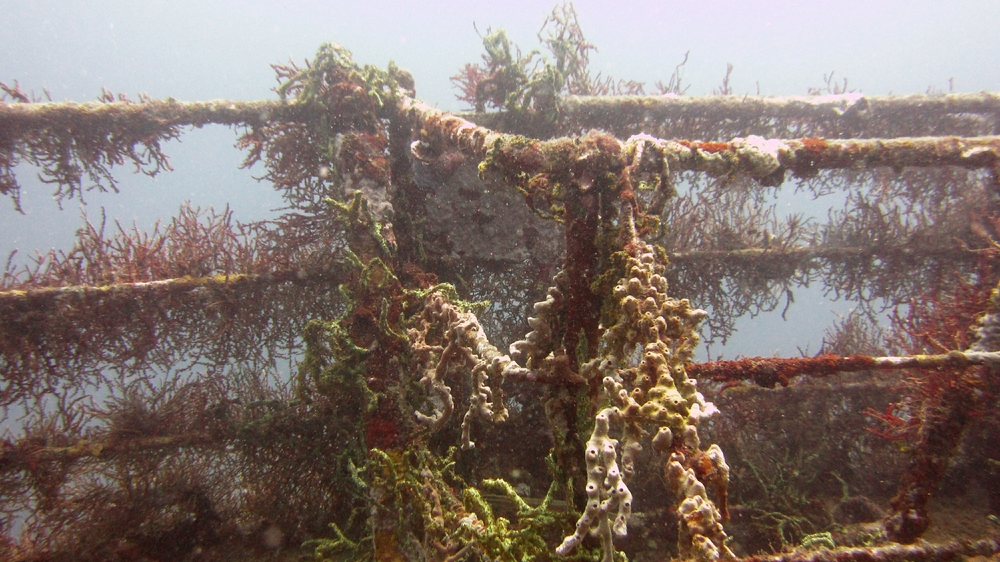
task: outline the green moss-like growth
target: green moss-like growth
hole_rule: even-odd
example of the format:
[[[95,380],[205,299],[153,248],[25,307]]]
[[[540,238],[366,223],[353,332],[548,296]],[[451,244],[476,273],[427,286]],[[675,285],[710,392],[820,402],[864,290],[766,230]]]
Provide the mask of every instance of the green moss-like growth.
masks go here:
[[[366,371],[363,360],[369,355],[369,351],[354,344],[347,332],[338,321],[325,321],[313,320],[307,324],[303,334],[306,350],[305,356],[299,366],[299,383],[300,397],[307,398],[306,388],[314,388],[322,394],[331,396],[336,395],[340,404],[357,403],[359,413],[371,412],[376,405],[377,397],[368,387],[364,378]]]
[[[615,88],[613,80],[599,77],[591,78],[589,70],[589,53],[597,49],[584,38],[575,10],[570,2],[555,7],[537,36],[548,52],[548,57],[536,48],[523,54],[520,48],[511,42],[503,28],[494,31],[490,29],[483,38],[484,53],[481,64],[467,64],[452,80],[462,92],[458,97],[472,106],[481,113],[491,108],[510,113],[533,112],[548,123],[555,123],[559,116],[558,94],[585,95],[606,93]]]
[[[292,98],[295,104],[304,105],[318,104],[328,110],[336,110],[339,116],[349,115],[365,120],[373,118],[372,112],[393,106],[401,90],[409,94],[413,87],[412,76],[391,62],[385,71],[371,65],[359,66],[353,60],[351,51],[335,43],[324,43],[319,48],[312,62],[303,69],[293,66],[279,78],[285,79],[276,90],[282,101]],[[362,111],[355,113],[344,112],[341,103],[365,103]],[[361,88],[351,88],[356,84]]]
[[[447,559],[483,559],[511,562],[551,560],[555,559],[548,542],[571,522],[571,513],[552,509],[557,487],[553,483],[540,506],[530,507],[505,480],[484,479],[482,489],[501,493],[516,505],[517,524],[496,514],[478,488],[466,485],[453,473],[455,448],[442,458],[421,448],[414,447],[402,452],[371,449],[367,464],[360,472],[376,504],[368,535],[355,539],[348,538],[335,526],[331,526],[333,537],[307,542],[320,560],[341,559],[346,556],[353,560],[384,559],[415,556],[427,546],[432,546],[436,553]],[[594,560],[594,553],[584,552],[577,555],[577,560]]]
[[[483,42],[485,52],[483,59],[490,74],[475,86],[475,110],[482,112],[488,107],[510,111],[519,111],[531,106],[530,86],[533,79],[532,75],[534,71],[529,68],[533,60],[539,53],[535,49],[523,56],[517,46],[511,44],[504,29],[500,27],[497,31],[488,30]]]
[[[358,542],[353,541],[346,537],[337,524],[331,523],[329,527],[333,533],[334,537],[309,540],[303,544],[303,548],[312,549],[317,560],[343,560],[362,561],[371,560],[372,555],[370,546],[365,543],[370,543],[370,536]]]

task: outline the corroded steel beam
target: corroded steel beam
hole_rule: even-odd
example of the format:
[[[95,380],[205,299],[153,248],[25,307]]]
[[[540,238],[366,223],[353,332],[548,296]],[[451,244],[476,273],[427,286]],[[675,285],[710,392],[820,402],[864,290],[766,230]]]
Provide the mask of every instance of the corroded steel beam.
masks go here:
[[[222,274],[205,277],[183,277],[141,282],[110,283],[105,285],[82,285],[47,287],[35,287],[24,289],[10,289],[0,291],[0,315],[9,307],[20,306],[37,306],[49,302],[66,304],[101,298],[138,298],[144,296],[162,297],[222,288],[236,290],[258,285],[271,285],[285,283],[330,283],[344,277],[337,272],[307,273],[300,270],[291,270],[259,274]]]
[[[736,360],[710,362],[690,365],[685,369],[689,375],[724,382],[751,380],[762,387],[773,388],[776,384],[787,385],[791,378],[798,375],[825,376],[843,372],[851,372],[871,370],[934,369],[945,367],[962,367],[982,365],[994,368],[1000,367],[1000,352],[951,351],[947,354],[875,357],[858,355],[852,356],[822,355],[815,357],[785,358],[753,357]]]
[[[805,177],[819,170],[876,167],[891,168],[957,166],[973,169],[995,167],[1000,156],[1000,137],[926,137],[879,139],[766,139],[759,137],[736,138],[728,142],[709,142],[659,139],[648,135],[634,135],[622,144],[621,153],[629,159],[640,160],[655,154],[668,165],[669,172],[700,171],[717,177],[744,173],[766,185],[780,185],[787,170]],[[491,130],[452,114],[435,109],[421,102],[406,100],[402,106],[422,132],[423,142],[431,144],[444,142],[480,160],[492,154],[494,162],[509,162],[520,174],[550,173],[561,167],[575,166],[577,159],[565,157],[579,139],[538,140]]]
[[[57,102],[0,104],[0,130],[17,131],[75,124],[92,126],[103,124],[109,128],[121,121],[135,122],[144,120],[157,127],[190,125],[198,127],[208,124],[237,125],[262,123],[274,119],[291,118],[300,110],[298,106],[282,101],[242,101],[218,100],[199,102],[183,102],[170,98],[163,100],[151,100],[138,103],[130,102]]]
[[[993,539],[983,539],[978,541],[968,540],[954,541],[942,544],[921,543],[912,545],[890,544],[883,546],[838,548],[833,550],[821,549],[796,549],[791,552],[769,555],[758,555],[742,558],[740,562],[825,562],[833,560],[841,562],[914,562],[956,560],[981,557],[992,559],[1000,550],[1000,541]]]
[[[814,96],[567,96],[560,99],[560,109],[568,120],[585,124],[591,121],[598,122],[609,114],[634,114],[646,120],[669,120],[688,114],[717,114],[729,117],[754,116],[813,119],[825,116],[846,116],[867,111],[880,114],[905,114],[919,111],[923,115],[960,114],[1000,115],[1000,93],[981,92],[938,95],[868,96],[854,93]],[[294,103],[277,100],[240,101],[224,100],[184,102],[168,98],[141,102],[82,102],[0,103],[0,125],[46,126],[58,121],[86,116],[92,119],[128,117],[146,118],[161,124],[188,125],[198,126],[211,123],[228,125],[259,122],[280,116],[296,107]]]
[[[624,142],[623,149],[627,154],[640,144],[665,158],[671,171],[702,171],[716,176],[743,173],[769,184],[779,185],[787,169],[804,176],[817,170],[884,166],[893,168],[951,166],[974,168],[995,167],[1000,153],[1000,137],[924,137],[881,139],[767,139],[752,136],[725,142],[703,142],[695,140],[665,140],[637,134]],[[276,119],[303,119],[310,108],[280,101],[234,101],[184,102],[168,99],[142,102],[36,103],[0,104],[0,128],[11,141],[30,129],[64,126],[92,128],[101,124],[112,128],[119,122],[147,122],[156,127],[215,124],[254,124]],[[538,169],[562,165],[552,159],[565,151],[568,139],[538,140],[491,130],[455,115],[432,108],[425,103],[403,98],[402,108],[420,127],[430,141],[444,141],[479,159],[484,159],[489,151],[519,151],[519,155],[537,160]],[[928,98],[921,103],[961,106],[974,103],[987,104],[997,96],[993,94],[978,94],[967,100],[963,97]],[[790,98],[781,103],[810,105],[810,102]],[[627,105],[630,98],[615,97],[608,100]],[[514,158],[520,164],[526,158]]]
[[[648,96],[567,96],[561,99],[560,109],[567,120],[585,126],[598,126],[605,121],[627,119],[649,121],[667,121],[693,115],[715,115],[731,119],[753,117],[813,120],[827,118],[847,118],[871,115],[903,117],[919,113],[923,117],[953,114],[1000,115],[1000,93],[990,92],[938,95],[917,94],[913,95],[869,96],[858,93],[810,96],[684,96],[670,95]]]

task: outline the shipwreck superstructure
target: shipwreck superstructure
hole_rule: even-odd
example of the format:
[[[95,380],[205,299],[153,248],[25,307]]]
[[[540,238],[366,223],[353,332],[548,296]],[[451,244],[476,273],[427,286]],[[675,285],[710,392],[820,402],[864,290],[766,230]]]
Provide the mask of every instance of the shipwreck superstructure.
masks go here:
[[[71,250],[40,256],[32,267],[7,267],[0,296],[0,402],[7,416],[23,415],[22,433],[7,436],[0,451],[2,550],[11,559],[271,559],[303,553],[333,559],[417,560],[638,559],[818,559],[833,550],[838,559],[913,560],[1000,552],[997,539],[918,542],[931,523],[928,502],[950,470],[964,469],[986,488],[999,486],[997,300],[1000,259],[1000,95],[989,93],[874,97],[839,91],[799,97],[643,95],[638,85],[588,79],[583,38],[562,12],[547,37],[553,56],[531,67],[498,33],[487,34],[485,59],[456,78],[477,114],[447,114],[418,101],[408,71],[358,66],[341,46],[325,44],[305,66],[277,65],[279,100],[250,102],[105,99],[92,103],[35,102],[13,85],[0,109],[0,191],[18,204],[18,164],[34,164],[59,198],[81,196],[91,185],[114,188],[113,168],[132,165],[150,175],[170,170],[160,145],[192,126],[237,127],[247,166],[258,164],[288,205],[274,220],[240,224],[230,213],[186,207],[153,234],[88,224]],[[820,356],[694,361],[699,338],[725,339],[738,317],[787,307],[796,288],[812,283],[858,303],[858,314],[834,329]],[[777,215],[772,202],[778,189],[842,202],[823,219]],[[862,317],[899,305],[894,343],[874,338]]]

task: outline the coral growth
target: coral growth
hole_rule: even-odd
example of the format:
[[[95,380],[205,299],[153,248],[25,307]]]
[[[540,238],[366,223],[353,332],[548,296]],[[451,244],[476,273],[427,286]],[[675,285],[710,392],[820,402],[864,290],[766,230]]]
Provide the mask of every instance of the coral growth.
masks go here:
[[[468,407],[461,424],[463,449],[472,449],[475,445],[471,438],[472,421],[477,417],[493,422],[502,422],[508,417],[501,385],[506,377],[524,376],[528,373],[488,342],[475,315],[468,311],[462,311],[454,303],[458,300],[453,288],[448,286],[430,293],[415,327],[409,330],[410,345],[418,359],[425,367],[420,382],[426,388],[432,407],[430,415],[416,411],[417,421],[435,431],[447,423],[454,409],[454,401],[451,390],[444,381],[451,370],[463,370],[468,373],[472,390]],[[486,384],[491,380],[495,381],[492,388]]]
[[[716,445],[712,445],[704,454],[707,466],[700,480],[693,468],[684,468],[685,455],[679,454],[672,458],[665,469],[666,475],[671,487],[680,501],[678,511],[680,522],[680,555],[685,558],[703,561],[724,558],[734,558],[733,554],[726,545],[727,536],[722,526],[727,517],[724,505],[720,510],[708,498],[703,480],[720,487],[720,497],[724,499],[729,476],[729,467],[725,462],[721,449]]]
[[[907,406],[892,403],[883,414],[872,410],[869,415],[885,422],[887,427],[881,434],[894,438],[910,440],[914,446],[914,455],[891,504],[894,512],[883,522],[887,535],[895,541],[908,544],[916,541],[930,525],[927,503],[945,474],[968,426],[995,402],[998,373],[995,363],[982,367],[955,367],[922,372],[912,377],[910,383],[912,389]],[[980,351],[997,351],[993,337],[997,290],[989,285],[995,278],[992,251],[982,257],[985,265],[976,283],[958,281],[950,294],[932,296],[922,303],[911,305],[906,317],[896,316],[897,327],[908,340],[907,347],[912,350],[952,348]],[[905,408],[906,420],[898,415]]]
[[[580,373],[585,377],[602,376],[605,391],[613,406],[602,410],[596,415],[594,429],[586,448],[588,502],[574,534],[566,537],[556,552],[565,555],[578,545],[587,531],[601,537],[606,562],[613,560],[612,534],[625,537],[633,499],[625,481],[634,475],[636,453],[642,449],[641,438],[651,433],[642,426],[649,425],[657,428],[652,444],[657,451],[669,455],[666,477],[678,498],[681,527],[679,547],[682,555],[728,554],[721,525],[724,518],[705,493],[706,486],[714,487],[724,514],[729,470],[717,445],[702,454],[697,431],[697,423],[717,410],[696,391],[696,381],[687,377],[685,370],[698,339],[695,329],[706,312],[691,307],[686,300],[677,301],[666,296],[667,285],[653,251],[640,240],[631,243],[636,256],[625,259],[624,267],[628,274],[614,288],[615,306],[609,307],[612,320],[605,320],[606,329],[599,343],[601,355],[583,365]],[[611,422],[622,425],[622,469],[616,463],[619,440],[608,437]],[[701,459],[707,460],[708,468],[700,467]],[[697,474],[691,465],[699,465]]]
[[[169,121],[155,123],[140,113],[124,114],[113,120],[107,119],[101,105],[107,104],[124,105],[142,105],[150,101],[147,97],[135,103],[122,94],[117,98],[105,90],[98,104],[78,107],[74,104],[46,104],[51,115],[45,124],[18,119],[22,114],[4,104],[4,125],[0,134],[0,194],[10,196],[16,210],[20,211],[20,187],[15,178],[14,169],[21,161],[41,167],[40,178],[42,182],[56,186],[54,197],[61,202],[64,198],[82,197],[84,192],[92,189],[116,191],[116,183],[110,169],[130,163],[136,170],[152,176],[171,169],[168,158],[162,151],[161,144],[180,136],[179,126]],[[4,92],[3,100],[9,96],[18,104],[32,104],[32,100],[20,90],[16,82],[13,87],[0,84]],[[63,109],[61,118],[53,116],[59,109]]]
[[[545,46],[551,57],[546,57],[536,49],[523,54],[519,47],[511,43],[504,29],[488,30],[483,39],[484,52],[481,64],[467,64],[451,80],[460,92],[456,97],[481,113],[488,108],[511,112],[537,111],[553,121],[559,111],[557,95],[630,95],[643,93],[643,85],[638,82],[591,75],[589,65],[590,52],[598,49],[584,38],[575,9],[570,2],[555,7],[543,24],[538,34],[539,42]]]

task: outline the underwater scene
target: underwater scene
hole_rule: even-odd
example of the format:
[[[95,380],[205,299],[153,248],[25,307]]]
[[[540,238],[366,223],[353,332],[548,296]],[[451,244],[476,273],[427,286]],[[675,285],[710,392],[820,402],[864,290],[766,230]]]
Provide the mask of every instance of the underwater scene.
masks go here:
[[[13,561],[838,561],[1000,560],[1000,44],[979,41],[999,21],[975,2],[915,18],[883,10],[859,32],[943,43],[912,66],[953,63],[960,78],[937,75],[916,89],[874,69],[871,80],[905,92],[865,93],[838,72],[819,67],[864,52],[862,69],[893,63],[895,50],[842,39],[848,57],[831,60],[825,48],[788,58],[788,14],[774,7],[723,16],[706,50],[767,60],[754,41],[774,41],[774,60],[761,66],[761,77],[791,73],[797,63],[813,71],[797,93],[775,92],[734,63],[715,73],[712,86],[692,89],[699,44],[637,52],[672,8],[641,2],[622,10],[635,21],[635,37],[607,35],[601,3],[518,3],[475,12],[440,13],[434,3],[371,9],[370,21],[329,21],[363,46],[405,62],[372,62],[335,34],[311,43],[308,55],[217,68],[207,31],[244,29],[246,49],[314,40],[289,23],[318,18],[299,5],[278,16],[252,3],[182,4],[199,20],[175,20],[160,4],[140,10],[128,2],[62,10],[59,2],[0,3],[10,16],[0,34],[25,39],[0,48],[0,559]],[[451,48],[445,82],[422,98],[426,35],[462,35],[474,48]],[[148,93],[129,94],[103,82],[135,64],[150,67]],[[587,32],[589,22],[611,49],[636,54],[620,64],[601,64],[598,41]],[[78,42],[85,16],[100,19],[100,43]],[[107,61],[62,73],[70,50]],[[839,25],[865,17],[800,8]],[[415,17],[424,34],[397,35],[400,18]],[[76,82],[100,93],[98,99],[71,99]],[[266,74],[268,89],[235,77]],[[52,52],[24,47],[39,33]],[[963,21],[966,36],[937,36]],[[172,64],[189,71],[189,83],[173,78]],[[742,35],[727,27],[767,22]],[[129,13],[149,27],[129,31]]]

